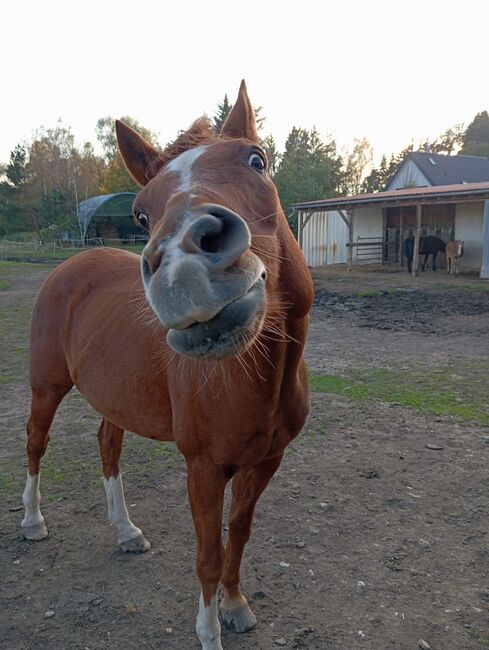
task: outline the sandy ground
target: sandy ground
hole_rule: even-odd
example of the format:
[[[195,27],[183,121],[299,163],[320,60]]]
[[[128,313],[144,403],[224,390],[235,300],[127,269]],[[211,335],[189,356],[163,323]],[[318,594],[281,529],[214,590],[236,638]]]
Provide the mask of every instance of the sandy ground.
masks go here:
[[[489,286],[472,276],[451,277],[429,271],[414,280],[406,274],[362,269],[349,274],[342,268],[313,271],[317,293],[306,357],[311,373],[374,391],[379,370],[404,388],[406,375],[429,391],[446,382],[461,407],[477,398],[477,408],[458,413],[423,410],[392,397],[388,386],[366,400],[337,387],[312,393],[313,413],[303,433],[289,448],[281,468],[258,505],[253,534],[243,561],[242,583],[258,619],[257,627],[245,636],[224,632],[223,643],[226,649],[312,648],[417,650],[421,638],[434,650],[489,649],[488,457],[489,453],[489,411],[484,400],[489,366]],[[153,543],[150,552],[133,557],[117,550],[115,531],[107,521],[96,435],[98,418],[75,392],[65,400],[54,422],[52,440],[43,465],[43,509],[51,536],[41,543],[25,542],[20,535],[21,497],[25,475],[24,426],[27,415],[26,356],[27,324],[32,301],[47,268],[6,266],[1,271],[0,441],[0,647],[7,649],[176,649],[200,648],[193,630],[198,598],[193,528],[186,500],[184,463],[173,447],[127,435],[122,465],[130,515]]]

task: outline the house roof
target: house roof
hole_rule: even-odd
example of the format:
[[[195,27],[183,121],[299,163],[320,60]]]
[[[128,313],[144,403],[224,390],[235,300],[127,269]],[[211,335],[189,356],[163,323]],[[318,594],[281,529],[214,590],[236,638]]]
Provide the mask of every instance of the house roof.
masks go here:
[[[429,187],[403,189],[359,195],[336,197],[322,200],[299,203],[291,206],[297,210],[309,212],[331,210],[349,210],[359,207],[363,208],[372,206],[383,207],[390,207],[410,204],[457,203],[489,200],[489,181],[478,183],[466,183]]]
[[[489,159],[484,157],[457,155],[452,156],[421,152],[414,152],[409,153],[388,184],[395,178],[406,162],[410,160],[414,162],[433,187],[452,184],[469,183],[475,183],[489,181]]]

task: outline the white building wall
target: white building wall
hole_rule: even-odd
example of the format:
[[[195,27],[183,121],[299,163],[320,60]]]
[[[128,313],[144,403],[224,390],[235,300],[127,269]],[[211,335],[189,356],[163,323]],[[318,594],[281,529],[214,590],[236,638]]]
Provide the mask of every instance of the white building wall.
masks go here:
[[[464,254],[461,264],[461,270],[475,269],[480,270],[482,259],[482,233],[483,227],[484,205],[483,201],[474,203],[458,204],[456,207],[455,220],[455,239],[460,239],[464,240]]]
[[[431,187],[431,184],[424,174],[412,160],[407,160],[391,181],[387,186],[385,190],[396,190],[403,189],[407,187]]]
[[[368,238],[376,238],[383,239],[384,234],[383,229],[384,224],[382,208],[370,207],[368,208],[358,208],[354,210],[353,240],[355,244],[359,238],[363,239]],[[355,263],[357,260],[358,247],[354,247],[353,252],[353,262]]]

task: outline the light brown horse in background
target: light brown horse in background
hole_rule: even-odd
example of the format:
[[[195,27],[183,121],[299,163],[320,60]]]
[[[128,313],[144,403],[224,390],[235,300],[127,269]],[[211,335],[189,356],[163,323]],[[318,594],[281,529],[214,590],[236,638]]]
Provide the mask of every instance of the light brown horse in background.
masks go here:
[[[461,259],[464,253],[464,240],[447,241],[445,253],[446,254],[447,272],[453,274],[453,273],[458,274],[460,269],[460,265]]]
[[[121,250],[102,249],[83,252],[57,267],[42,286],[34,308],[30,345],[31,414],[27,427],[28,476],[23,496],[25,511],[22,527],[25,538],[38,541],[48,534],[40,508],[40,460],[47,447],[50,427],[57,407],[74,384],[103,418],[98,433],[109,513],[122,550],[140,552],[149,549],[149,542],[131,521],[125,504],[119,462],[125,429],[158,440],[173,440],[186,459],[189,499],[197,536],[197,573],[202,586],[196,630],[204,650],[221,650],[219,611],[224,624],[241,633],[252,628],[257,622],[240,588],[240,562],[249,535],[256,502],[280,464],[286,446],[300,432],[310,409],[303,353],[313,292],[310,274],[280,206],[278,195],[267,171],[267,160],[257,133],[254,114],[243,81],[237,100],[218,137],[203,117],[160,154],[123,123],[117,123],[118,146],[131,176],[143,187],[134,201],[134,216],[152,235],[141,257]],[[232,495],[228,539],[225,547],[221,537],[224,489],[232,478]],[[223,585],[223,598],[218,606],[218,586]]]

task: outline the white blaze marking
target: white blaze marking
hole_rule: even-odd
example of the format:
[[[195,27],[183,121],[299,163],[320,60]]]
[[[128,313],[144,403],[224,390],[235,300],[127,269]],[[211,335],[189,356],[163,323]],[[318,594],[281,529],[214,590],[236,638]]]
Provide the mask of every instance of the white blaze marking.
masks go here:
[[[221,643],[221,630],[218,618],[217,595],[212,597],[209,607],[205,607],[203,595],[201,591],[199,602],[199,611],[196,622],[196,631],[202,646],[202,650],[223,650]]]
[[[192,168],[195,161],[203,154],[207,147],[206,145],[201,145],[184,152],[168,163],[167,170],[176,173],[180,174],[180,183],[177,190],[184,193],[190,189],[192,181]]]
[[[25,515],[21,525],[25,527],[28,526],[37,526],[43,523],[44,519],[41,513],[40,507],[41,498],[39,484],[40,486],[40,474],[32,476],[28,474],[25,487],[23,494],[23,502],[25,509]]]
[[[104,477],[104,485],[106,493],[108,505],[108,513],[110,521],[117,527],[118,533],[118,542],[121,543],[141,535],[142,531],[133,524],[129,517],[124,497],[123,487],[121,473],[116,477],[112,477],[107,480]]]

